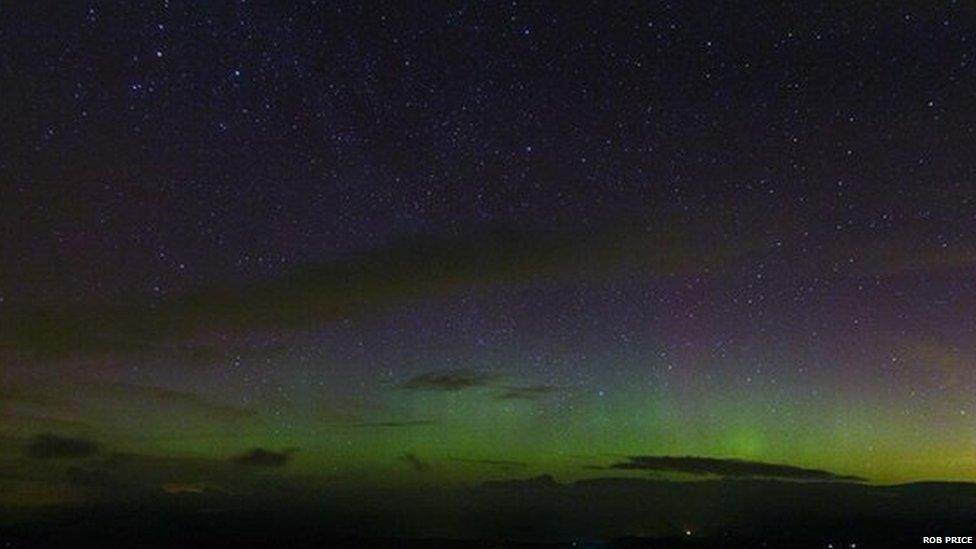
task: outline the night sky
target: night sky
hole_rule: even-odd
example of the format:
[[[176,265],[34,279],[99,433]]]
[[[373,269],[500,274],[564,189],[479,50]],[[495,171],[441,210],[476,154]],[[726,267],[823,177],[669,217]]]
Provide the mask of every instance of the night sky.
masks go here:
[[[4,503],[91,499],[112,470],[112,485],[150,485],[172,493],[241,482],[248,475],[306,486],[460,485],[546,473],[564,481],[599,476],[854,478],[881,484],[921,480],[976,480],[976,7],[967,2],[751,4],[527,2],[187,3],[12,2],[0,9],[0,482]]]

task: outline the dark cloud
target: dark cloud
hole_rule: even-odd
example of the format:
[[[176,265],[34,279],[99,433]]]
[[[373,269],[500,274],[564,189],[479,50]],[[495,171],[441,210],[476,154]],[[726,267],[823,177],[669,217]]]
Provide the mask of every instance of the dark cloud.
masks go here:
[[[14,381],[6,381],[0,388],[0,400],[5,406],[14,403],[21,403],[39,407],[59,406],[71,401],[53,389],[53,386],[41,383],[37,384],[31,384]],[[5,409],[3,413],[10,413]]]
[[[497,400],[536,400],[560,391],[563,389],[554,386],[540,385],[532,385],[534,386],[507,387],[501,392],[496,395]]]
[[[473,464],[505,468],[522,468],[527,466],[526,462],[503,460],[482,459],[472,458],[457,458],[450,458],[453,462]]]
[[[143,402],[148,401],[153,401],[161,405],[182,408],[194,413],[227,423],[237,423],[255,418],[256,414],[253,410],[216,402],[194,393],[155,386],[116,383],[104,385],[96,389],[95,394],[101,394],[120,399],[138,399]]]
[[[66,393],[58,385],[48,382],[29,383],[25,382],[13,383],[0,390],[0,399],[9,402],[16,402],[34,406],[40,406],[67,415],[76,408],[78,402],[84,400],[109,400],[121,403],[151,403],[157,408],[183,411],[225,423],[238,424],[246,420],[255,420],[257,414],[252,410],[218,402],[192,392],[154,386],[125,383],[95,383],[83,380],[70,379],[73,391]],[[80,424],[74,427],[84,426]]]
[[[353,424],[352,427],[359,428],[391,428],[412,427],[427,426],[436,424],[438,422],[434,420],[408,420],[406,421],[395,421],[373,422],[364,422]]]
[[[20,426],[25,427],[30,431],[48,430],[53,431],[77,433],[89,433],[97,430],[95,426],[88,422],[79,420],[40,414],[26,413],[21,413],[10,411],[0,410],[0,422],[9,426]]]
[[[237,333],[268,328],[302,329],[320,322],[372,311],[393,303],[450,290],[529,278],[567,260],[573,238],[489,229],[476,229],[456,238],[440,238],[428,235],[404,238],[385,247],[330,263],[305,266],[265,282],[233,286],[223,283],[154,303],[138,300],[97,308],[0,311],[0,356],[6,351],[22,356],[49,359],[106,354],[167,352],[159,347],[161,342],[186,341],[199,333],[216,329]]]
[[[630,456],[626,462],[621,462],[610,465],[611,469],[682,473],[697,475],[714,475],[726,477],[761,477],[803,480],[865,481],[866,479],[856,476],[840,475],[822,470],[804,468],[788,465],[743,460],[686,456]]]
[[[71,459],[87,457],[98,453],[98,446],[94,441],[87,439],[66,437],[53,434],[42,434],[34,437],[29,441],[25,449],[27,456],[33,459]]]
[[[267,469],[282,469],[290,460],[292,450],[278,452],[257,448],[230,459],[199,457],[156,456],[130,453],[114,453],[86,464],[94,470],[106,471],[117,485],[129,490],[156,490],[165,484],[202,483],[230,492],[246,493],[261,488],[257,485]]]
[[[67,460],[55,463],[44,460],[9,460],[0,466],[0,502],[4,501],[4,487],[14,483],[27,483],[57,491],[66,489],[82,497],[141,498],[160,491],[174,493],[179,491],[179,486],[204,486],[208,492],[253,496],[286,493],[291,494],[320,487],[326,482],[314,478],[291,476],[285,466],[294,451],[289,449],[279,453],[257,448],[233,459],[210,457],[191,457],[112,452],[104,449],[83,460]],[[0,434],[0,447],[8,443]],[[274,474],[274,482],[267,481],[270,474]]]
[[[430,464],[412,453],[403,453],[398,459],[403,462],[404,462],[417,472],[426,472],[430,470]]]
[[[719,247],[707,249],[701,232],[652,234],[637,225],[628,228],[619,222],[615,229],[586,234],[517,231],[476,227],[451,238],[423,235],[402,239],[387,246],[331,263],[306,266],[261,283],[237,284],[222,283],[162,300],[133,299],[99,307],[7,309],[0,311],[0,356],[53,360],[109,354],[143,355],[172,357],[175,349],[180,360],[200,361],[187,344],[202,334],[218,331],[235,335],[265,330],[302,330],[322,322],[380,311],[396,304],[423,297],[467,290],[487,290],[495,286],[561,276],[604,276],[623,266],[666,273],[721,260],[726,253]],[[202,360],[209,361],[214,357],[205,349]]]
[[[243,465],[263,467],[282,467],[286,465],[290,458],[290,451],[279,452],[268,450],[261,448],[255,448],[233,459],[234,462]]]
[[[446,371],[430,372],[418,375],[406,381],[399,386],[401,389],[418,390],[457,391],[490,385],[498,377],[493,374],[471,370],[444,370]]]

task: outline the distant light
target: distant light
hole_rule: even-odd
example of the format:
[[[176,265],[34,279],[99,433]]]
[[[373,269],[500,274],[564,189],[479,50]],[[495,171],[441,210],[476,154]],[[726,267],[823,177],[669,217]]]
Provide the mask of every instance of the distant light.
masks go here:
[[[692,531],[688,530],[686,530],[685,533],[686,536],[690,536],[692,535]]]

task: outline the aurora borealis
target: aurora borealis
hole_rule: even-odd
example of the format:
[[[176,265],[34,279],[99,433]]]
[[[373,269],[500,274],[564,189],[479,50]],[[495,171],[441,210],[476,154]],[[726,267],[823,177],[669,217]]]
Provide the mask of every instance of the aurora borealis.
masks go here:
[[[179,495],[213,490],[251,497],[277,490],[451,489],[546,475],[566,483],[611,477],[668,480],[767,478],[885,485],[921,481],[976,481],[976,61],[976,13],[968,3],[701,6],[679,3],[256,3],[193,4],[173,1],[124,6],[97,2],[3,6],[0,105],[0,508],[112,501],[145,493]]]

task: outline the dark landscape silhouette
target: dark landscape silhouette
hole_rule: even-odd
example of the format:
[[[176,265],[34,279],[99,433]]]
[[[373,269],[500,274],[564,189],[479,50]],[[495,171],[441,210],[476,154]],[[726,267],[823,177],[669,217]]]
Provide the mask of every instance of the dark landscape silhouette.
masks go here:
[[[179,546],[234,547],[271,546],[311,547],[323,544],[436,547],[588,544],[620,547],[766,545],[772,547],[833,547],[913,546],[929,535],[968,535],[976,521],[976,484],[939,482],[881,486],[835,481],[715,480],[681,482],[627,478],[599,478],[563,484],[546,475],[529,479],[491,482],[469,489],[398,489],[293,493],[273,492],[263,497],[240,497],[213,490],[142,494],[118,502],[4,512],[6,519],[0,534],[9,547],[86,544],[160,547]]]

